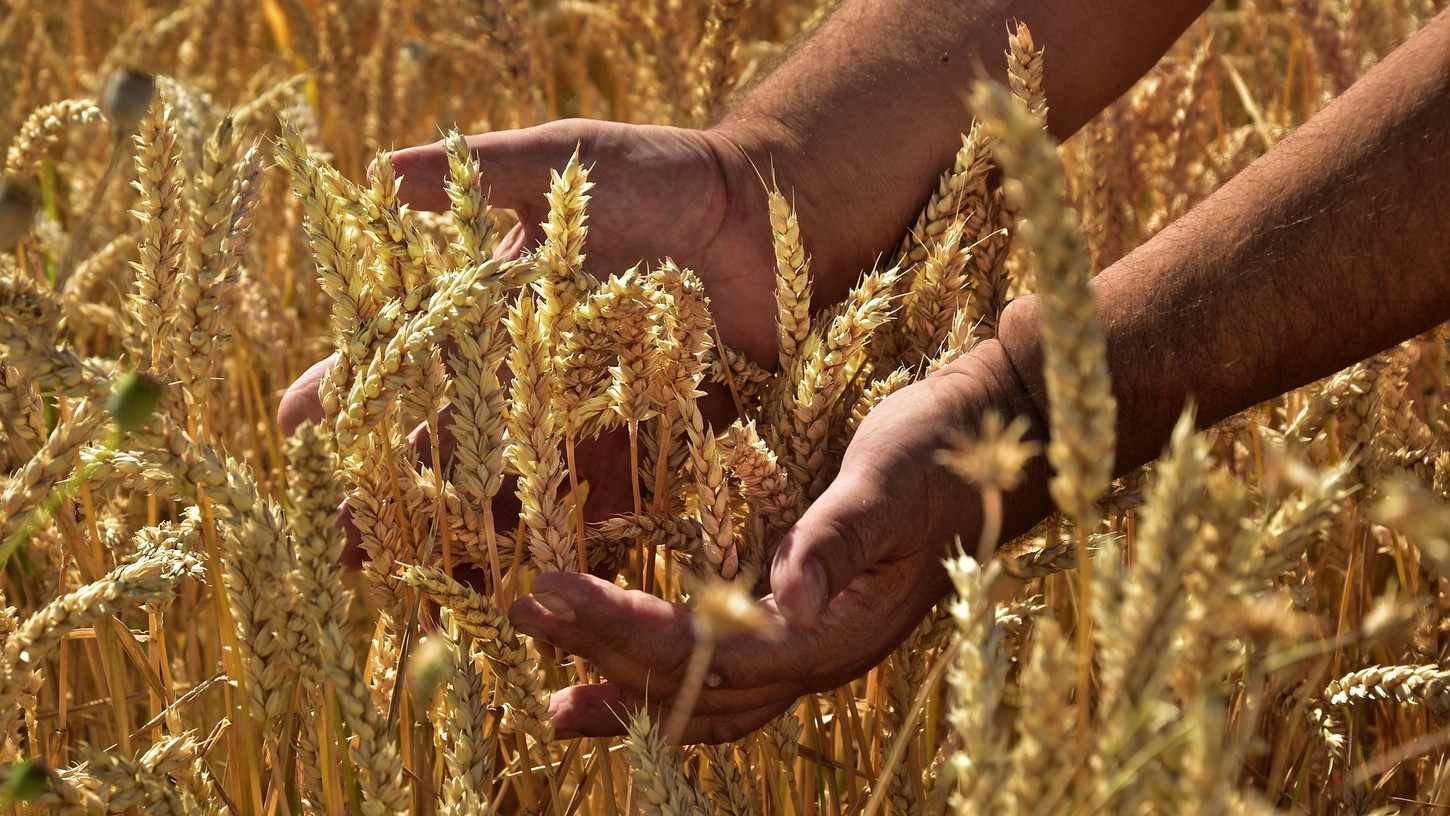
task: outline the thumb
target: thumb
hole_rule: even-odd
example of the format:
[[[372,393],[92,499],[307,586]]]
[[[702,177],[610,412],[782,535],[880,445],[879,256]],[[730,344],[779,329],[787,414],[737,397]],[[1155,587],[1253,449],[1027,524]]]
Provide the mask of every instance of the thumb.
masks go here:
[[[321,423],[325,416],[320,397],[319,390],[323,380],[334,366],[337,355],[334,354],[312,366],[291,384],[281,398],[277,412],[277,422],[284,434],[290,436],[301,425],[307,422]]]
[[[775,556],[771,574],[771,587],[777,607],[790,624],[798,628],[808,628],[815,625],[833,598],[886,553],[900,528],[899,507],[893,510],[892,491],[876,479],[843,473],[807,511],[785,536]]]
[[[573,128],[553,125],[467,136],[465,140],[472,155],[480,163],[482,184],[489,189],[491,203],[508,209],[525,211],[542,207],[550,179],[550,170],[564,168],[580,141],[580,134]],[[430,144],[400,149],[389,154],[396,172],[401,178],[399,194],[401,200],[413,209],[440,212],[448,209],[450,204],[444,185],[449,176],[446,142],[442,140]]]

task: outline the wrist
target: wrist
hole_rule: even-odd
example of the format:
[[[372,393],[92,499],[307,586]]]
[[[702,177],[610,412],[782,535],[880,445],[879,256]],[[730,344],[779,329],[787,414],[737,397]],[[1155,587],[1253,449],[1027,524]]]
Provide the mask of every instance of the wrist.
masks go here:
[[[960,413],[951,418],[951,424],[966,433],[976,434],[987,412],[996,412],[1007,424],[1020,415],[1028,418],[1030,426],[1023,438],[1040,444],[1045,452],[1049,426],[1005,344],[996,338],[980,343],[968,354],[940,369],[927,379],[944,378],[943,388],[971,395],[969,399],[952,401]],[[1047,486],[1051,472],[1044,453],[1040,452],[1024,465],[1021,479],[1017,487],[1003,497],[1003,521],[999,546],[1025,533],[1054,510]],[[976,531],[959,531],[965,536]]]
[[[795,179],[796,159],[800,152],[799,146],[793,142],[790,132],[775,120],[765,117],[733,116],[699,132],[715,157],[727,197],[727,218],[748,223],[759,221],[765,225],[763,235],[769,236],[767,190],[775,186],[788,197],[798,185]]]
[[[1003,309],[999,318],[996,342],[1006,367],[1030,409],[1034,425],[1043,428],[1043,439],[1047,434],[1047,401],[1043,367],[1040,333],[1040,307],[1038,294],[1030,294],[1013,300]]]
[[[790,128],[776,118],[767,115],[732,112],[728,117],[702,132],[716,156],[731,204],[731,217],[752,218],[767,212],[766,190],[779,189],[800,213],[816,195],[810,191],[809,173],[805,168],[805,150]],[[803,239],[811,241],[803,229]]]
[[[863,201],[853,200],[851,174],[861,158],[839,154],[828,146],[808,142],[801,128],[792,126],[788,117],[742,105],[706,132],[720,156],[732,197],[740,207],[755,207],[764,213],[766,189],[777,188],[794,207],[801,229],[801,236],[811,263],[816,308],[840,301],[864,269],[899,237],[895,232],[881,240],[872,240],[872,228],[885,234],[882,224],[874,222]]]

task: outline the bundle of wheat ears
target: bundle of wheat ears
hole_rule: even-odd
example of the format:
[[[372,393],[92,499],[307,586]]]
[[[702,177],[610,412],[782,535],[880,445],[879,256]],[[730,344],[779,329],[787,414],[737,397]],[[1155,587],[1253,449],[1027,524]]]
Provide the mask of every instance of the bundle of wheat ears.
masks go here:
[[[1160,462],[1113,482],[1114,409],[1090,280],[1267,150],[1437,12],[1422,0],[1220,1],[1150,75],[1064,146],[1047,136],[1042,78],[1052,55],[1015,23],[1004,38],[1011,88],[979,84],[970,103],[979,118],[895,256],[864,272],[842,303],[818,303],[789,190],[767,192],[775,262],[778,358],[765,366],[720,343],[701,279],[669,258],[627,269],[588,269],[591,168],[577,157],[553,173],[541,246],[512,261],[494,256],[515,215],[489,207],[488,176],[458,135],[579,116],[682,125],[702,123],[829,10],[813,0],[702,3],[263,0],[2,2],[0,140],[7,141],[0,206],[0,806],[20,813],[727,814],[887,813],[1410,812],[1450,807],[1450,671],[1443,628],[1450,564],[1450,461],[1445,392],[1450,335],[1439,329],[1198,434],[1186,413]],[[590,571],[692,608],[698,644],[687,683],[702,683],[714,641],[772,625],[751,600],[784,534],[831,482],[855,430],[878,403],[991,338],[1009,300],[1035,290],[1041,297],[1057,515],[1014,543],[959,542],[947,564],[956,589],[887,660],[850,685],[805,697],[757,732],[725,745],[672,746],[673,726],[635,713],[623,739],[555,740],[549,694],[598,674],[514,631],[504,611],[544,571]],[[1035,451],[1012,418],[993,418],[940,456],[993,506]],[[574,450],[605,431],[628,435],[633,512],[586,523]],[[448,213],[410,212],[385,149],[430,140],[448,122]],[[309,363],[332,352],[319,421],[285,437],[272,422],[281,389]],[[703,393],[729,394],[739,418],[720,428],[700,408]],[[361,572],[344,570],[343,504],[363,554]],[[494,517],[494,498],[514,493],[519,519]]]

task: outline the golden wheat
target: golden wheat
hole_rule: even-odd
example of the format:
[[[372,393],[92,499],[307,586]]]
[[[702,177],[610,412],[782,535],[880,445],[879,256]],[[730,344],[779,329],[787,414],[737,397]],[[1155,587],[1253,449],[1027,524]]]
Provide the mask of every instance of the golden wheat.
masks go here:
[[[1441,629],[1450,556],[1450,467],[1445,408],[1450,331],[1436,330],[1196,436],[1181,423],[1161,463],[1111,483],[1114,412],[1088,278],[1155,233],[1265,151],[1432,15],[1438,3],[1287,0],[1216,4],[1151,74],[1062,147],[1045,138],[1053,45],[1016,23],[1002,35],[1009,87],[978,91],[973,124],[888,264],[865,272],[842,304],[818,303],[792,190],[767,190],[778,352],[765,366],[720,343],[701,276],[666,258],[601,269],[589,208],[610,177],[577,154],[539,183],[540,248],[514,260],[493,256],[512,218],[489,205],[490,172],[459,135],[576,116],[699,126],[824,14],[830,3],[500,3],[187,0],[173,4],[15,1],[0,22],[0,137],[7,146],[0,209],[0,758],[7,767],[0,806],[55,813],[721,813],[1363,812],[1450,806],[1450,758],[1440,737],[1448,646]],[[543,570],[589,570],[694,609],[697,645],[678,704],[709,683],[709,653],[739,627],[760,628],[745,599],[790,526],[830,484],[856,428],[886,398],[994,336],[1007,303],[1035,289],[1042,296],[1054,497],[1063,512],[986,561],[950,559],[955,592],[882,664],[842,688],[808,695],[755,733],[727,746],[672,748],[646,712],[620,712],[625,740],[555,741],[548,700],[565,685],[599,679],[587,661],[543,651],[512,628],[505,611]],[[1011,417],[996,417],[942,456],[993,507],[1035,452]],[[575,448],[604,432],[629,434],[632,512],[586,519],[591,486],[573,467]],[[387,149],[433,139],[445,125],[447,214],[410,212]],[[315,417],[287,439],[272,424],[278,393],[308,364],[331,353]],[[133,370],[166,383],[153,409],[112,397]],[[717,388],[737,404],[739,419],[719,422],[703,397]],[[523,508],[518,520],[495,509],[512,491]],[[998,545],[990,523],[974,549]],[[344,501],[352,530],[333,526]]]

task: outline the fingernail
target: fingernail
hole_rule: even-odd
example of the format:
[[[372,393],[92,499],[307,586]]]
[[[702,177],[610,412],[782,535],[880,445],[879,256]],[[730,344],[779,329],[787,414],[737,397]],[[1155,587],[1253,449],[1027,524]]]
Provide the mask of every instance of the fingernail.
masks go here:
[[[828,586],[824,571],[820,564],[814,561],[809,561],[802,567],[802,578],[807,606],[808,625],[813,625],[822,613],[826,600]]]
[[[533,598],[542,606],[554,615],[567,623],[573,623],[577,617],[573,608],[563,596],[557,593],[549,591],[537,591],[533,593]]]

